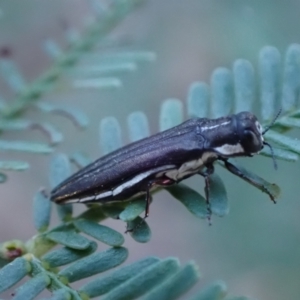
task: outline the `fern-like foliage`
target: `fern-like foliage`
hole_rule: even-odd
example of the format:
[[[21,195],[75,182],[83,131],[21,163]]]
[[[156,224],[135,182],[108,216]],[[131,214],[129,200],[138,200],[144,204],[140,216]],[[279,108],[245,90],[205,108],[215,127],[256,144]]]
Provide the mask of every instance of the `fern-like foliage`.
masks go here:
[[[71,83],[68,88],[79,89],[93,88],[99,90],[120,88],[123,82],[117,77],[120,73],[135,71],[140,61],[152,61],[156,58],[152,52],[134,51],[129,52],[121,51],[115,51],[111,53],[105,53],[97,51],[99,45],[109,46],[105,38],[126,16],[131,11],[143,1],[139,0],[117,1],[109,8],[103,5],[102,10],[98,9],[94,21],[89,23],[81,37],[74,31],[67,30],[68,46],[65,52],[52,40],[48,39],[45,43],[46,52],[50,55],[53,60],[52,66],[31,83],[27,84],[18,68],[10,56],[10,50],[5,48],[1,50],[0,59],[0,74],[12,90],[18,97],[7,102],[0,96],[0,131],[24,131],[34,129],[39,130],[49,138],[49,144],[37,142],[0,140],[0,151],[19,151],[40,154],[48,154],[52,152],[55,145],[63,142],[63,134],[51,123],[33,121],[21,118],[22,114],[29,109],[34,109],[44,114],[52,113],[69,118],[78,128],[86,128],[88,124],[88,119],[85,113],[73,106],[63,105],[41,101],[48,93],[57,92],[58,85],[67,80]],[[4,172],[8,170],[26,170],[30,165],[24,161],[6,161],[0,161],[0,170]],[[1,174],[2,182],[6,178],[5,174]]]
[[[98,223],[109,217],[117,218],[127,223],[127,228],[136,228],[129,234],[138,242],[147,242],[151,236],[150,228],[145,221],[139,217],[145,207],[143,198],[127,203],[102,206],[94,205],[78,216],[72,216],[72,205],[57,206],[62,223],[48,230],[51,205],[46,193],[42,190],[36,193],[34,201],[34,224],[39,233],[25,244],[13,241],[2,244],[2,256],[7,260],[26,254],[3,267],[0,273],[0,290],[4,291],[15,284],[26,275],[33,277],[16,290],[15,299],[25,297],[30,300],[45,288],[53,290],[53,299],[85,299],[105,295],[103,299],[134,299],[143,295],[143,299],[176,299],[198,281],[199,274],[193,262],[181,267],[178,260],[173,258],[161,259],[154,257],[149,257],[93,279],[79,288],[78,292],[72,289],[70,284],[84,278],[104,272],[123,263],[127,258],[128,250],[122,246],[124,239],[119,232]],[[218,116],[247,109],[251,111],[256,92],[254,68],[247,60],[236,60],[232,71],[222,68],[214,70],[211,81],[211,87],[204,83],[198,82],[192,84],[188,94],[186,103],[187,117],[195,117]],[[276,122],[274,128],[267,136],[269,140],[286,149],[275,150],[276,158],[296,161],[300,152],[299,142],[281,133],[298,126],[299,115],[296,102],[287,110],[285,93],[275,92],[281,77],[278,49],[272,47],[264,47],[259,56],[260,73],[261,117],[268,124],[280,105],[286,110]],[[198,192],[183,184],[179,184],[166,189],[197,217],[205,218],[207,214],[205,198]],[[91,160],[77,152],[69,157],[64,154],[58,154],[53,157],[50,168],[50,187],[53,187],[70,175],[70,160],[81,168]],[[100,122],[100,142],[102,153],[106,154],[122,146],[120,125],[114,117],[107,117]],[[179,99],[168,99],[162,103],[160,118],[160,129],[165,130],[180,123],[185,119],[183,105]],[[224,185],[219,176],[215,175],[211,177],[211,205],[212,213],[219,216],[227,215],[229,208]],[[146,115],[141,112],[134,112],[127,117],[130,140],[135,141],[149,135],[149,127]],[[223,283],[217,282],[198,293],[193,299],[226,299],[226,288]],[[247,170],[243,169],[243,173],[272,193],[277,197],[279,192],[277,187]],[[283,78],[288,81],[288,74],[292,68],[289,64],[290,56],[300,56],[300,45],[291,45],[287,51]],[[94,240],[112,247],[102,252],[96,252],[97,244]],[[290,87],[296,95],[299,86]],[[287,90],[288,83],[284,81],[283,86]],[[271,156],[266,150],[262,155]],[[50,251],[56,244],[61,246]]]
[[[14,299],[35,299],[45,288],[52,292],[50,299],[87,299],[101,296],[105,299],[176,299],[190,289],[201,278],[197,267],[192,261],[182,266],[176,258],[148,257],[128,265],[118,267],[127,259],[128,251],[123,245],[125,239],[121,233],[99,223],[108,217],[126,222],[126,227],[135,229],[129,233],[136,242],[145,243],[151,239],[151,230],[145,220],[139,217],[146,207],[143,198],[131,202],[108,205],[91,205],[81,215],[74,216],[71,205],[56,206],[61,223],[50,229],[51,205],[47,191],[42,189],[36,193],[33,204],[34,222],[37,234],[25,243],[15,240],[3,242],[1,248],[0,293],[9,289],[25,278],[24,282],[14,291]],[[166,99],[161,106],[159,125],[160,130],[168,129],[191,117],[217,117],[244,110],[253,111],[257,94],[259,94],[260,104],[258,111],[266,127],[281,106],[283,112],[265,138],[279,146],[274,150],[276,158],[296,162],[300,153],[300,142],[282,133],[300,126],[300,109],[298,101],[300,82],[300,45],[291,45],[287,50],[282,64],[280,52],[274,47],[265,47],[260,51],[258,63],[258,75],[250,62],[242,59],[235,61],[232,69],[218,68],[213,72],[210,85],[202,82],[192,82],[185,102],[175,99]],[[53,66],[31,85],[27,86],[11,60],[4,58],[1,62],[8,83],[19,94],[12,104],[1,104],[0,130],[24,130],[37,128],[49,135],[50,145],[23,141],[0,141],[0,150],[14,150],[38,153],[51,153],[52,146],[63,141],[63,136],[52,124],[31,122],[20,117],[25,110],[33,107],[43,113],[56,113],[67,117],[80,127],[86,127],[89,121],[85,115],[72,107],[66,107],[40,101],[63,77],[72,78],[72,88],[116,88],[121,86],[121,81],[116,77],[105,77],[95,80],[95,76],[112,75],[135,70],[139,61],[154,60],[154,54],[147,52],[125,52],[99,55],[91,50],[140,1],[128,0],[116,2],[110,10],[103,11],[82,37],[72,36],[68,50],[64,52],[50,39],[44,45],[54,60]],[[53,188],[72,173],[70,162],[81,168],[92,161],[78,151],[69,155],[55,154],[51,161],[49,175],[49,187]],[[198,218],[207,218],[207,207],[205,199],[200,193],[183,184],[179,184],[165,189]],[[120,125],[115,117],[102,119],[99,126],[101,152],[106,154],[122,146],[122,133]],[[222,216],[228,214],[229,209],[225,186],[218,175],[214,174],[210,179],[211,194],[210,198],[212,214]],[[132,142],[150,135],[147,116],[138,110],[129,115],[127,121],[128,131]],[[190,300],[213,299],[239,300],[246,297],[227,297],[226,285],[222,282],[215,282],[194,295]],[[279,197],[279,188],[240,166],[245,177],[251,179],[254,186],[271,195]],[[29,167],[26,162],[1,161],[0,170],[12,169],[19,170]],[[71,284],[94,275],[88,282],[75,290]],[[92,65],[78,63],[83,58],[95,60],[96,54],[98,65]],[[107,245],[107,250],[97,252],[98,242]],[[261,154],[270,157],[271,153],[265,149]],[[0,181],[5,182],[6,176],[1,174]]]

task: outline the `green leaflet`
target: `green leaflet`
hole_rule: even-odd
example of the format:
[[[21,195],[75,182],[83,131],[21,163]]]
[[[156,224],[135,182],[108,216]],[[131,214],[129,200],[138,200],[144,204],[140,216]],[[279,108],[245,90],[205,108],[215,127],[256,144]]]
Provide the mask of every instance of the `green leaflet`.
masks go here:
[[[177,270],[179,269],[179,263],[177,259],[169,258],[153,264],[145,269],[135,276],[126,281],[114,289],[104,296],[103,300],[121,300],[134,299],[144,294],[151,289],[157,285],[160,284],[170,276]]]
[[[104,78],[99,78],[79,79],[73,80],[73,87],[76,88],[81,89],[85,88],[101,90],[109,90],[113,89],[120,88],[123,86],[122,82],[119,78],[115,77],[108,77]]]
[[[137,261],[129,265],[120,268],[113,272],[103,276],[91,281],[82,287],[81,287],[79,291],[84,293],[91,297],[96,297],[107,293],[115,288],[119,285],[140,274],[146,269],[156,263],[160,261],[157,257],[148,257],[147,258]]]
[[[298,118],[300,117],[300,109],[296,109],[292,111],[291,112],[289,115],[291,116],[289,117]]]
[[[170,194],[178,200],[193,214],[197,217],[202,218],[206,218],[208,213],[206,199],[197,192],[191,188],[184,184],[180,183],[180,184],[175,185],[165,188]]]
[[[50,165],[49,179],[51,188],[54,188],[71,175],[71,169],[68,157],[64,154],[60,153],[62,154],[55,154],[52,158]]]
[[[229,209],[227,195],[226,190],[224,184],[221,179],[218,175],[214,173],[214,174],[210,175],[209,178],[209,192],[210,208],[213,214],[222,217],[228,214],[229,213]]]
[[[197,267],[192,261],[185,266],[173,274],[163,282],[152,290],[149,294],[142,298],[142,300],[154,300],[158,299],[162,300],[177,299],[194,285],[198,281],[199,275]]]
[[[0,169],[3,170],[8,170],[21,171],[25,170],[29,168],[29,164],[27,162],[21,161],[0,161]]]
[[[87,219],[91,221],[97,222],[97,223],[107,218],[107,217],[104,213],[103,208],[100,206],[92,206],[88,208],[75,219]]]
[[[155,60],[157,55],[153,52],[147,51],[133,51],[127,52],[123,51],[121,52],[110,53],[100,54],[90,54],[90,58],[94,58],[96,57],[98,62],[112,63],[112,62],[116,63],[127,62],[151,62]]]
[[[209,87],[206,83],[202,82],[195,82],[190,85],[190,86],[187,98],[187,108],[188,112],[187,113],[189,118],[197,117],[202,118],[203,118],[208,116],[209,106],[209,98],[210,94]]]
[[[82,300],[78,297],[80,296],[76,296],[79,298],[74,298],[76,297],[75,295],[71,295],[67,290],[63,289],[61,289],[53,291],[53,296],[51,298],[47,298],[47,300]]]
[[[50,284],[51,280],[46,274],[41,273],[37,275],[16,289],[15,294],[13,299],[16,300],[25,300],[23,299],[29,300],[33,299],[39,294]]]
[[[234,92],[235,94],[235,108],[234,110],[236,114],[242,111],[251,111],[255,96],[255,88],[254,69],[251,63],[244,59],[239,59],[234,62],[233,67]]]
[[[73,223],[77,229],[88,235],[93,237],[98,240],[108,245],[113,246],[121,246],[124,242],[124,237],[118,232],[106,226],[98,224],[94,222],[87,220],[81,219],[74,222]]]
[[[103,213],[106,217],[109,217],[113,219],[119,219],[119,216],[124,209],[124,206],[121,204],[113,204],[111,205],[103,205],[101,208],[101,209]]]
[[[119,218],[124,221],[127,222],[132,221],[138,217],[145,209],[145,196],[141,197],[137,198],[139,199],[133,200],[131,201],[119,215]]]
[[[2,292],[6,290],[18,282],[24,277],[31,271],[31,267],[29,262],[22,257],[16,259],[2,268],[1,270],[0,268],[0,292]]]
[[[214,70],[211,77],[211,107],[212,117],[215,118],[228,115],[230,113],[232,105],[232,99],[234,99],[233,94],[233,82],[232,75],[231,71],[225,68],[220,67]]]
[[[33,205],[33,213],[34,225],[37,230],[41,232],[45,231],[48,228],[50,220],[51,208],[51,203],[49,199],[45,194],[45,190],[39,190],[41,191],[37,192],[34,198]]]
[[[296,44],[291,44],[286,51],[285,60],[283,77],[282,94],[282,99],[281,104],[284,111],[288,111],[294,109],[296,105],[298,98],[298,92],[300,84],[300,45]]]
[[[260,110],[262,118],[262,120],[267,121],[271,120],[275,116],[276,112],[276,105],[279,100],[280,90],[281,68],[281,57],[280,53],[277,48],[271,46],[267,46],[262,48],[259,54],[259,71],[260,93],[260,98],[261,106]]]
[[[91,241],[89,247],[83,250],[71,249],[73,248],[66,247],[60,248],[47,253],[43,256],[42,257],[42,261],[46,262],[51,267],[57,267],[65,265],[76,261],[95,252],[97,248],[97,243]]]
[[[131,141],[133,142],[149,136],[150,135],[150,131],[147,116],[142,112],[138,111],[132,113],[128,115],[127,119],[127,123],[130,140]]]
[[[288,150],[289,150],[298,154],[300,154],[300,140],[288,136],[283,134],[278,133],[272,130],[269,130],[265,135],[267,139],[272,141],[278,144],[279,145],[283,146]]]
[[[64,180],[68,177],[69,177],[71,173],[71,169],[70,164],[68,157],[64,154],[58,154],[54,155],[50,163],[50,167],[49,178],[51,188],[55,188],[58,185]],[[68,220],[71,218],[72,214],[72,204],[66,204],[62,205],[57,205],[58,216],[59,215],[61,219],[62,220]]]
[[[100,123],[100,148],[102,151],[103,155],[107,154],[121,147],[122,146],[122,142],[121,131],[120,125],[116,118],[112,117],[107,117],[103,119],[102,119]]]
[[[87,249],[90,245],[90,240],[79,234],[74,230],[68,230],[66,229],[62,231],[53,231],[46,234],[47,239],[48,239],[57,243],[68,247],[74,249],[79,250],[83,250]]]
[[[107,250],[102,252],[94,253],[76,262],[62,270],[58,274],[59,276],[67,279],[69,283],[91,276],[105,271],[115,267],[120,264],[124,262],[127,258],[128,254],[128,249],[121,247],[116,248],[111,248]]]
[[[296,153],[282,149],[277,148],[273,148],[274,155],[276,158],[288,161],[297,161],[299,157]],[[272,155],[271,151],[268,147],[264,147],[263,149],[259,154],[263,156],[272,157]]]
[[[188,299],[191,300],[220,300],[224,299],[227,293],[227,288],[224,282],[220,281],[217,281],[204,288],[198,293],[190,298]]]
[[[286,127],[293,128],[300,128],[300,119],[295,117],[291,117],[285,116],[287,117],[282,117],[276,122],[276,126],[278,124]]]
[[[134,220],[129,222],[127,222],[127,229],[132,238],[137,242],[141,243],[145,243],[149,241],[151,237],[151,230],[147,223],[146,223],[145,219],[140,218],[142,217],[138,217]]]
[[[0,150],[5,151],[17,151],[34,153],[41,154],[48,154],[52,152],[52,148],[45,144],[21,141],[8,141],[0,140]]]
[[[160,131],[166,130],[177,125],[178,125],[183,122],[183,106],[181,101],[177,99],[167,99],[162,103],[161,108],[159,120],[159,127]]]
[[[133,62],[123,62],[118,61],[114,62],[111,62],[95,64],[87,64],[83,66],[77,66],[73,69],[69,71],[69,75],[73,78],[92,78],[107,75],[124,73],[136,71],[138,68],[137,64]]]

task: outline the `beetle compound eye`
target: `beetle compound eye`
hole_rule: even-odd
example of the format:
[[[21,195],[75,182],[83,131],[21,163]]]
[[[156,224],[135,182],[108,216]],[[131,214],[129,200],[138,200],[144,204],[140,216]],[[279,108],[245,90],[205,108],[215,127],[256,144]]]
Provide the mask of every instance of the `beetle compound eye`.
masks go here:
[[[262,147],[262,143],[261,141],[253,131],[249,130],[244,130],[243,139],[242,143],[244,148],[247,152],[254,153],[258,152]]]
[[[252,143],[253,144],[257,145],[258,144],[258,140],[256,136],[253,132],[249,130],[245,130],[245,132],[244,133],[248,141]]]

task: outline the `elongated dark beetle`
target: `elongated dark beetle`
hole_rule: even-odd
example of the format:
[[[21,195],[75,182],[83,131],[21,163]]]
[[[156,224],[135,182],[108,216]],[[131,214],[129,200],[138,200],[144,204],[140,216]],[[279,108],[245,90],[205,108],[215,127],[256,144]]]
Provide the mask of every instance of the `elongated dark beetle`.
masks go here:
[[[76,202],[83,203],[99,202],[104,203],[127,200],[145,193],[146,210],[145,217],[149,216],[149,205],[151,201],[150,193],[154,188],[167,186],[177,183],[195,174],[203,176],[205,180],[205,194],[208,205],[208,211],[210,215],[209,202],[209,177],[214,171],[213,163],[218,160],[223,161],[226,168],[232,173],[245,179],[245,176],[238,168],[229,162],[227,158],[242,156],[252,156],[258,153],[265,145],[269,146],[273,154],[272,148],[268,143],[264,141],[263,135],[275,121],[279,113],[270,125],[264,131],[255,116],[249,112],[242,112],[232,115],[215,119],[197,118],[191,119],[177,126],[149,137],[130,144],[104,156],[74,174],[51,191],[51,200],[59,204],[72,203]],[[270,198],[274,201],[273,196],[269,193]],[[276,163],[273,155],[273,160],[276,168]],[[246,179],[251,182],[251,178]]]

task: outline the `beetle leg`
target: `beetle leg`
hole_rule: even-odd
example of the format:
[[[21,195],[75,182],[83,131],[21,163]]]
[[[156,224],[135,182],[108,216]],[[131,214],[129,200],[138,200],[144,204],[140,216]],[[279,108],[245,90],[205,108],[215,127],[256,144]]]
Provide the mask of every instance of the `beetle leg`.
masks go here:
[[[164,178],[162,179],[157,179],[149,181],[146,186],[146,193],[145,204],[146,202],[145,208],[145,212],[144,219],[148,217],[149,215],[149,208],[152,201],[152,197],[150,191],[150,190],[153,185],[168,186],[173,184],[176,182],[173,180],[168,178]]]
[[[148,217],[149,215],[149,210],[150,204],[152,200],[152,197],[150,193],[150,189],[153,183],[151,180],[147,185],[146,193],[145,204],[146,202],[145,208],[145,212],[144,219]]]
[[[149,208],[152,201],[152,197],[150,191],[152,184],[153,186],[154,181],[149,181],[146,187],[145,208],[145,212],[144,219],[146,219],[149,215]],[[127,227],[125,233],[132,232],[141,226],[142,222],[131,228],[129,229],[127,224]]]
[[[252,185],[257,187],[261,190],[262,190],[269,195],[270,199],[275,203],[276,203],[274,196],[272,194],[266,187],[252,179],[252,178],[243,173],[240,169],[231,163],[227,160],[226,159],[222,159],[223,163],[224,162],[226,169],[232,173],[233,174],[239,177]]]
[[[199,174],[204,177],[205,181],[205,189],[204,187],[206,201],[207,205],[207,218],[210,226],[211,224],[211,217],[212,213],[210,204],[209,195],[209,176],[214,173],[214,168],[213,164],[210,164],[206,165],[206,170],[204,171],[200,171]]]

